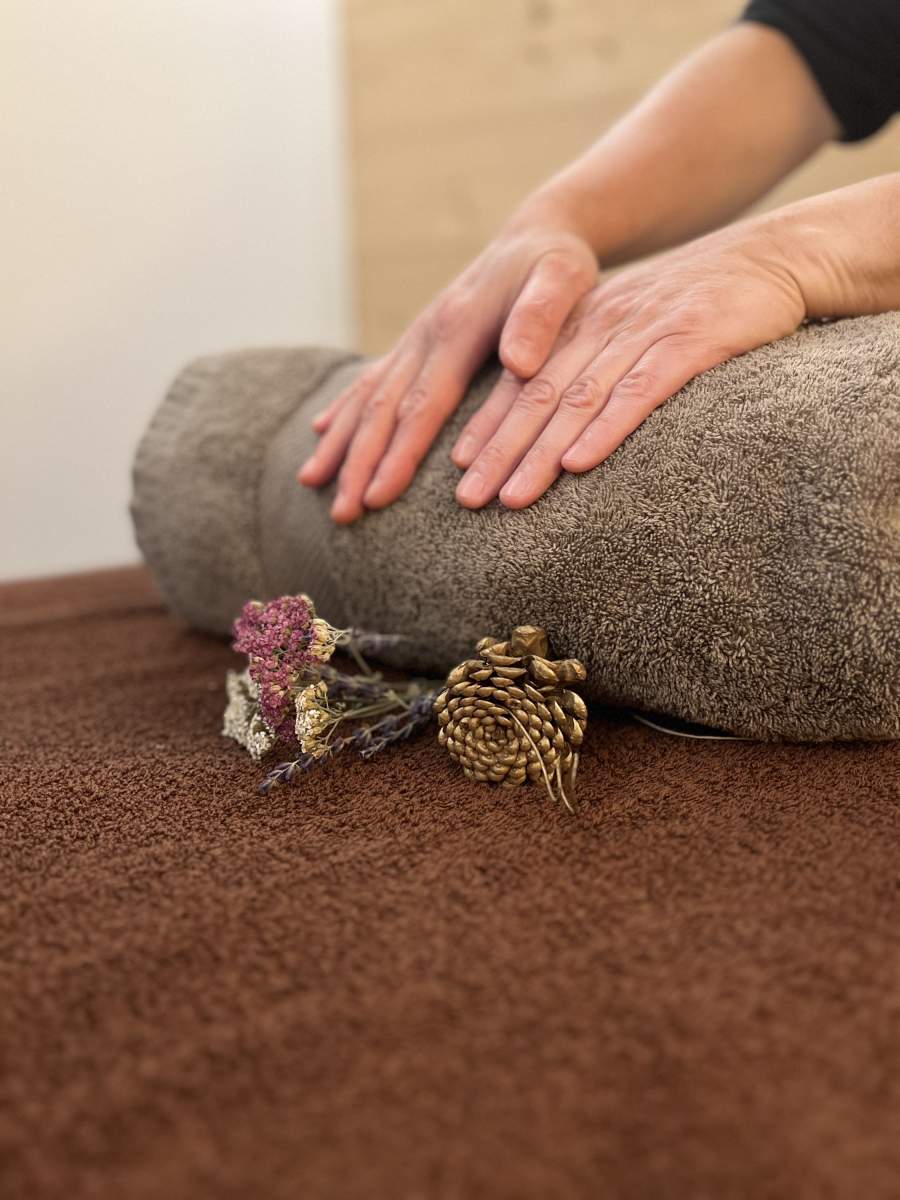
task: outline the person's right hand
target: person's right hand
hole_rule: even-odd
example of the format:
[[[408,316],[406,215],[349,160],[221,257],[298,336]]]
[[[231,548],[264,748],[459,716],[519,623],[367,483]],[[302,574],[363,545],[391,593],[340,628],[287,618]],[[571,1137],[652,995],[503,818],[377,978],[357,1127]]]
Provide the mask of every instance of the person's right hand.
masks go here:
[[[442,426],[458,406],[475,371],[499,344],[499,356],[505,369],[496,388],[510,388],[541,370],[567,317],[580,298],[597,283],[598,265],[592,248],[563,215],[544,204],[523,208],[494,241],[417,317],[390,352],[367,366],[352,384],[313,420],[313,428],[322,436],[315,451],[297,474],[301,484],[318,487],[328,483],[339,470],[338,488],[330,513],[339,524],[354,521],[367,509],[386,507],[405,491]]]

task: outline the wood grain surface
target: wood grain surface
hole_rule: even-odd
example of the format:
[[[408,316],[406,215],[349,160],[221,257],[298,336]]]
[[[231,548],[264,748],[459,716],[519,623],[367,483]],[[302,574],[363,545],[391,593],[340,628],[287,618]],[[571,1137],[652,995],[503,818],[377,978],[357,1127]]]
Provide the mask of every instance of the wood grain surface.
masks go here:
[[[420,308],[476,254],[527,192],[592,142],[676,61],[735,19],[742,6],[737,0],[456,0],[342,0],[358,328],[361,348],[371,353],[386,350]],[[772,192],[765,207],[896,169],[900,163],[900,122],[862,145],[829,148]]]

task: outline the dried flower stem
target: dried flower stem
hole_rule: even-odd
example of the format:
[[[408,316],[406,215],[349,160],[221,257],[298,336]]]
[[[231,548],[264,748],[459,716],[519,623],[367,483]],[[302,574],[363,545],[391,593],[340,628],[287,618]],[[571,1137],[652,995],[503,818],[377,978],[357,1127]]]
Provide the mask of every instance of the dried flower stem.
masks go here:
[[[364,658],[356,640],[353,636],[352,631],[347,630],[343,637],[338,640],[337,645],[348,652],[364,675],[370,676],[374,674]]]
[[[318,756],[303,754],[294,760],[281,763],[270,772],[260,785],[259,791],[266,795],[277,783],[291,783],[300,775],[326,759],[330,758],[346,749],[355,748],[363,758],[368,758],[390,745],[409,738],[417,730],[431,721],[433,701],[437,691],[422,691],[403,706],[405,711],[388,713],[375,723],[358,728],[348,735],[335,738],[328,743],[327,754]],[[335,720],[328,736],[333,736],[338,724]]]

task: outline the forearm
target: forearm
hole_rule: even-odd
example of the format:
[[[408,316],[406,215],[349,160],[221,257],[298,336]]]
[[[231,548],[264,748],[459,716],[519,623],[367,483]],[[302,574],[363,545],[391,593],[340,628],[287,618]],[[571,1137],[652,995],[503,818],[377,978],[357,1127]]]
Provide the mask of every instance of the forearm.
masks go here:
[[[804,61],[784,36],[763,26],[745,22],[722,33],[671,72],[648,95],[581,157],[555,176],[521,207],[526,219],[543,208],[564,213],[571,226],[589,240],[603,265],[612,265],[684,242],[734,218],[839,131]]]
[[[791,274],[803,298],[807,317],[840,317],[900,310],[900,173],[893,173],[807,199],[754,219],[752,223],[777,249],[777,254]]]

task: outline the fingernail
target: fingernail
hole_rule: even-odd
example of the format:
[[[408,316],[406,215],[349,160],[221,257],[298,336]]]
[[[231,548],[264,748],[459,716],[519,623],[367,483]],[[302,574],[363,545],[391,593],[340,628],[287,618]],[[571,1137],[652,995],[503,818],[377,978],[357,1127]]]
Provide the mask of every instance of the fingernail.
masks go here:
[[[592,449],[592,439],[589,433],[585,433],[580,436],[569,448],[562,457],[565,458],[578,458]]]
[[[458,441],[454,449],[455,454],[463,457],[470,453],[474,447],[475,440],[473,434],[464,434]]]
[[[518,470],[504,486],[500,494],[501,501],[512,500],[514,501],[523,498],[529,489],[530,485],[530,480],[527,472]]]
[[[378,502],[379,494],[381,487],[380,482],[376,476],[368,486],[363,496],[363,504],[367,506],[377,506]]]
[[[313,468],[312,460],[307,460],[302,466],[296,476],[301,483],[309,483]]]
[[[345,518],[349,515],[349,505],[346,497],[339,492],[333,502],[330,510],[330,514],[333,519],[339,520]]]
[[[458,485],[456,491],[457,499],[463,502],[476,503],[480,501],[483,491],[483,478],[480,472],[470,470],[462,479]]]
[[[561,465],[565,471],[578,471],[582,469],[582,465],[584,461],[584,456],[588,448],[587,444],[582,444],[576,443],[561,457]]]

